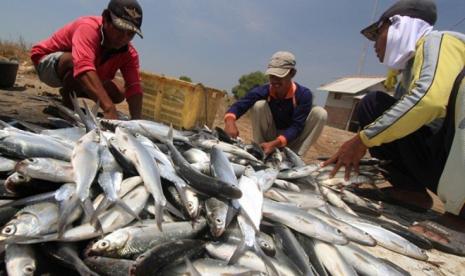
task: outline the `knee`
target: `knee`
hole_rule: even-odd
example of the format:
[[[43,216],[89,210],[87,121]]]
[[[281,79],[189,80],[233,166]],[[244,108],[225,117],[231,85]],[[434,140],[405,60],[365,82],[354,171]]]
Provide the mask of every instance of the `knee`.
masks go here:
[[[314,106],[312,109],[309,117],[311,117],[320,122],[324,124],[326,123],[328,115],[326,110],[322,107],[318,106]]]
[[[359,109],[365,106],[372,105],[377,102],[379,97],[380,97],[380,93],[384,93],[385,92],[375,91],[370,91],[372,92],[368,92],[360,101],[358,106],[359,108]]]
[[[69,74],[72,78],[73,76],[73,71],[74,65],[72,57],[72,54],[69,52],[64,52],[60,57],[56,66],[56,71],[59,78],[63,80],[66,78],[69,78]]]
[[[266,106],[267,102],[264,100],[260,100],[258,101],[253,105],[252,110],[254,112],[261,112]]]

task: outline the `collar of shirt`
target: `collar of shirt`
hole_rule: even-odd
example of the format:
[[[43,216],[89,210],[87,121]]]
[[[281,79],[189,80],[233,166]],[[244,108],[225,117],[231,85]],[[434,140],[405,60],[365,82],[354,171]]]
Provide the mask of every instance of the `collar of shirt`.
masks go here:
[[[285,97],[284,98],[284,99],[288,99],[293,98],[297,89],[297,84],[296,86],[295,82],[292,82],[292,84]],[[277,97],[275,89],[272,88],[270,84],[269,89],[269,96],[275,99],[279,99],[279,97]]]

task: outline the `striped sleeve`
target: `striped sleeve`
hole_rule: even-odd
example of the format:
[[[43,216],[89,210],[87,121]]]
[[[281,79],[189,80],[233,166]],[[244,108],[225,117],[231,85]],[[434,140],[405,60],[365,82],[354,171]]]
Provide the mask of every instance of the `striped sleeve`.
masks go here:
[[[443,118],[445,115],[449,96],[455,79],[462,69],[464,65],[465,46],[463,42],[451,35],[438,32],[434,32],[423,38],[418,42],[411,73],[412,75],[412,80],[409,85],[407,93],[389,109],[387,110],[371,124],[366,126],[360,133],[360,137],[365,145],[369,147],[377,146],[386,143],[402,138],[414,132],[423,126],[438,118]]]

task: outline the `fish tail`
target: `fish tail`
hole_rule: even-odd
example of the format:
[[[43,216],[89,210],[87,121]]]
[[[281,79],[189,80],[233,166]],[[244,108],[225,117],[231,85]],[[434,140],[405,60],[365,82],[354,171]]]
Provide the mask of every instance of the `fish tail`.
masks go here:
[[[187,256],[184,256],[184,261],[186,264],[187,269],[188,271],[191,276],[201,276],[201,274],[194,266]]]
[[[68,226],[68,218],[78,205],[79,203],[78,204],[79,199],[77,195],[73,195],[70,199],[69,201],[65,202],[61,208],[60,207],[61,211],[58,220],[58,224],[57,228],[58,234],[58,238],[62,238],[64,233],[65,228]]]
[[[180,211],[169,202],[166,202],[166,206],[165,206],[168,212],[169,212],[175,216],[184,220],[188,220],[187,219],[183,214],[181,211]]]
[[[155,205],[155,217],[156,223],[158,227],[159,230],[162,231],[163,214],[164,206],[158,202],[156,202]]]
[[[117,199],[115,202],[116,205],[120,207],[129,214],[139,221],[141,221],[141,219],[138,214],[133,211],[125,202],[120,199]]]
[[[113,204],[109,202],[107,198],[104,198],[99,204],[97,207],[97,208],[93,213],[92,217],[90,219],[90,223],[93,224],[98,219],[98,215],[99,215],[107,209],[111,207],[112,205]]]
[[[98,216],[95,215],[96,212],[93,207],[91,200],[87,198],[82,202],[81,200],[81,205],[84,211],[86,216],[90,218],[96,218],[95,221],[91,221],[91,223],[98,232],[102,233],[104,232],[101,224],[99,218],[98,220]]]
[[[172,124],[170,124],[170,128],[168,132],[167,138],[170,143],[174,142],[173,141],[173,128]]]
[[[236,263],[240,257],[244,254],[247,249],[246,242],[243,236],[238,246],[236,248],[233,254],[230,258],[228,262],[228,265],[232,265]]]

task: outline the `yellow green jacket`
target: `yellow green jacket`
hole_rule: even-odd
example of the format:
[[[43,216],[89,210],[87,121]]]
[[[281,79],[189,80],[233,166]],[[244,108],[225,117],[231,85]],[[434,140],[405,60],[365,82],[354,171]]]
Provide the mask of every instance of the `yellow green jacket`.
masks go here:
[[[378,146],[404,137],[414,132],[424,125],[433,125],[445,117],[449,96],[456,78],[465,65],[465,35],[453,32],[443,32],[433,31],[418,41],[414,57],[403,71],[399,99],[394,105],[372,123],[366,126],[359,134],[364,144],[369,147]]]

